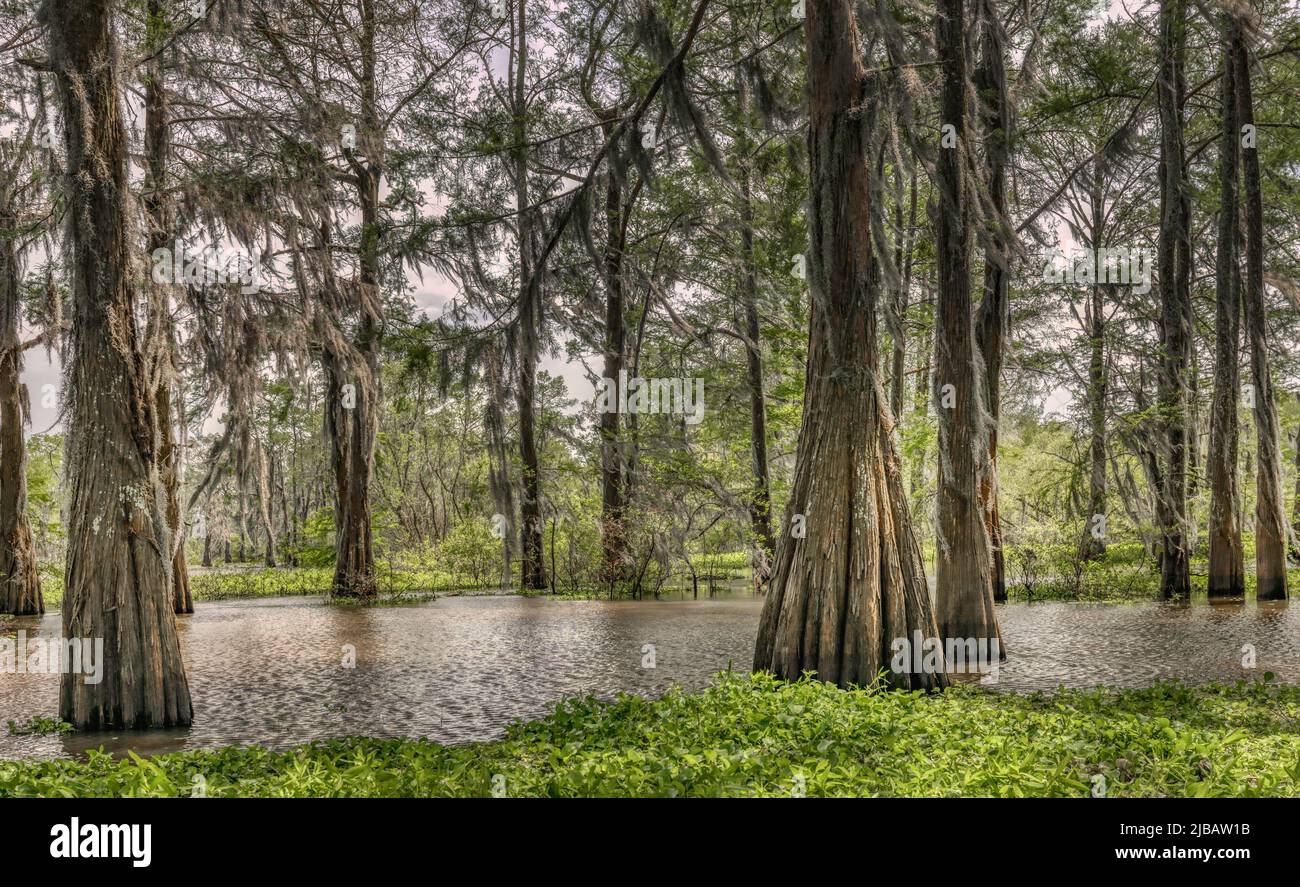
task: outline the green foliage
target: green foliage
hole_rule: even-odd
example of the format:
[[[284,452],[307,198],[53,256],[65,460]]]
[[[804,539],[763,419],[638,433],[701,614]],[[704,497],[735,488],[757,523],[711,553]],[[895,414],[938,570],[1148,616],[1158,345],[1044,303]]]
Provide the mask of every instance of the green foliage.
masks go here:
[[[464,577],[472,586],[481,586],[494,580],[500,581],[502,569],[502,542],[493,536],[491,525],[486,521],[465,520],[458,523],[436,549],[438,562],[453,575]]]
[[[1189,687],[1171,683],[1140,690],[1062,690],[1052,694],[1013,695],[960,686],[935,696],[870,689],[847,691],[807,679],[796,683],[726,673],[702,693],[670,692],[659,701],[624,695],[609,704],[592,698],[563,701],[544,720],[512,726],[500,742],[450,747],[421,740],[343,739],[277,752],[253,746],[120,760],[93,751],[85,761],[0,762],[0,796],[185,796],[202,775],[208,796],[489,796],[495,789],[509,796],[789,796],[801,790],[809,796],[1089,796],[1099,774],[1109,796],[1293,796],[1300,793],[1300,687],[1264,683]]]
[[[56,717],[40,716],[32,716],[27,722],[21,725],[12,720],[7,721],[7,727],[9,734],[14,736],[29,735],[65,734],[73,731],[73,725]]]

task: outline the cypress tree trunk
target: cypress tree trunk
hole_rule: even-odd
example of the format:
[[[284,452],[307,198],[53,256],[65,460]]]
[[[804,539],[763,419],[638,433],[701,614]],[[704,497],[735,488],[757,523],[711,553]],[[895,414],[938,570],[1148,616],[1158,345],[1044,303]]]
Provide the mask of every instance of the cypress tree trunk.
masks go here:
[[[1219,163],[1220,204],[1217,231],[1216,284],[1216,364],[1207,470],[1211,491],[1208,592],[1210,598],[1241,597],[1245,592],[1244,558],[1241,535],[1240,496],[1237,463],[1239,448],[1238,411],[1241,308],[1237,262],[1238,134],[1234,60],[1236,44],[1240,41],[1240,27],[1227,12],[1221,22],[1222,56],[1225,66],[1222,81],[1222,128]]]
[[[1089,363],[1087,400],[1089,411],[1090,439],[1089,501],[1078,551],[1080,559],[1091,560],[1100,557],[1106,550],[1105,533],[1097,530],[1104,529],[1108,502],[1107,477],[1106,424],[1107,381],[1105,365],[1105,289],[1102,281],[1094,280],[1084,316],[1085,333],[1089,336]],[[1094,164],[1090,186],[1089,203],[1090,217],[1089,246],[1098,257],[1104,247],[1106,210],[1104,198],[1105,164],[1099,152]]]
[[[1295,436],[1295,494],[1293,502],[1292,521],[1291,556],[1293,560],[1300,561],[1300,426],[1298,426]]]
[[[602,581],[610,586],[624,579],[627,567],[626,538],[624,522],[624,467],[620,439],[620,414],[616,409],[600,412],[602,495]],[[611,165],[607,173],[605,214],[606,234],[604,268],[606,299],[603,377],[617,383],[623,365],[626,343],[623,267],[623,201],[621,184]],[[602,111],[602,129],[607,139],[615,129],[617,110]]]
[[[1006,174],[1012,131],[1010,101],[1006,85],[1004,36],[1000,22],[989,0],[980,0],[981,35],[980,62],[975,73],[975,84],[981,99],[989,197],[996,215],[992,221],[984,266],[984,286],[975,333],[984,367],[984,396],[989,418],[987,460],[980,484],[980,495],[992,553],[991,582],[994,601],[1007,600],[1004,555],[999,507],[998,452],[1001,377],[1010,312],[1008,293],[1008,264],[1010,260],[1009,225],[1007,217]]]
[[[373,466],[374,429],[373,380],[365,363],[353,366],[357,373],[348,374],[340,360],[326,349],[323,358],[326,380],[326,428],[335,483],[336,560],[331,594],[346,597],[371,598],[377,594],[376,574],[372,543],[369,488]],[[351,385],[351,397],[344,389],[344,385]]]
[[[931,315],[930,324],[923,325],[916,351],[914,400],[913,410],[916,415],[923,417],[927,414],[929,407],[929,393],[932,389],[933,372],[931,367],[933,334],[932,325],[934,319]],[[918,513],[921,496],[925,487],[925,459],[923,454],[912,460],[909,484],[909,492],[912,499],[914,513]],[[926,296],[924,279],[922,279],[922,295]]]
[[[913,233],[916,229],[918,190],[916,169],[912,168],[909,184],[909,205],[907,226],[905,230],[902,203],[902,170],[896,167],[895,174],[896,205],[895,222],[899,232],[895,264],[904,263],[904,272],[896,294],[892,311],[893,319],[891,332],[892,356],[890,383],[890,398],[891,412],[896,423],[901,424],[905,410],[907,339],[905,323],[910,301],[910,289],[913,266]]]
[[[513,89],[515,150],[514,169],[520,260],[518,386],[516,397],[518,410],[522,484],[520,508],[521,577],[524,588],[541,590],[547,587],[543,552],[540,477],[540,465],[536,436],[536,367],[538,362],[541,315],[541,283],[533,274],[533,214],[525,209],[529,206],[529,170],[526,123],[527,18],[525,0],[517,0],[518,14],[515,24],[514,79]]]
[[[1159,380],[1159,406],[1162,423],[1162,447],[1164,460],[1157,487],[1157,521],[1161,529],[1161,595],[1166,598],[1190,595],[1187,490],[1187,388],[1191,346],[1190,301],[1190,201],[1187,188],[1182,104],[1185,93],[1184,61],[1186,34],[1186,0],[1161,0],[1159,19],[1161,63],[1157,86],[1161,138],[1159,166],[1161,219],[1158,260],[1161,307],[1161,370]]]
[[[744,312],[747,384],[750,404],[751,462],[753,481],[749,502],[750,524],[753,549],[752,568],[755,583],[761,585],[769,579],[776,545],[771,526],[770,487],[760,321],[758,309],[757,275],[754,245],[754,222],[752,172],[754,146],[748,130],[749,120],[746,93],[737,65],[736,85],[739,98],[739,130],[737,138],[737,178],[739,186],[740,248],[740,296]]]
[[[72,250],[70,261],[73,307],[69,374],[70,418],[65,460],[68,483],[68,545],[62,625],[64,638],[103,641],[104,676],[98,684],[85,683],[83,674],[64,673],[60,683],[60,716],[80,729],[127,728],[185,725],[192,720],[192,707],[175,624],[170,585],[169,528],[163,511],[166,495],[157,460],[159,422],[136,329],[135,294],[128,285],[131,263],[128,215],[127,139],[120,112],[113,0],[50,0],[43,9],[49,37],[49,57],[56,74],[63,114],[66,151],[67,214]]]
[[[860,62],[857,28],[850,0],[808,0],[805,27],[809,90],[810,230],[809,280],[812,293],[806,392],[792,494],[756,641],[755,667],[792,680],[811,668],[820,679],[844,685],[868,683],[890,662],[893,640],[937,636],[919,547],[915,539],[892,440],[888,406],[879,378],[875,318],[877,293],[872,281],[867,135],[871,128],[861,104],[870,88]],[[888,680],[900,687],[931,688],[945,685],[946,674],[892,672]]]
[[[179,455],[174,444],[172,424],[171,385],[176,375],[173,360],[175,345],[170,314],[170,301],[165,293],[159,293],[149,332],[161,342],[156,395],[156,407],[160,436],[158,460],[167,496],[165,511],[171,534],[169,540],[172,559],[171,582],[175,613],[182,614],[193,613],[184,549],[179,500]],[[155,250],[172,247],[173,217],[171,202],[166,195],[169,136],[167,116],[168,111],[162,56],[158,53],[146,67],[144,80],[146,179],[143,201],[149,217],[148,247],[151,257]],[[160,25],[165,14],[161,0],[149,0],[148,15],[152,24]]]
[[[485,350],[486,379],[488,396],[485,408],[485,426],[488,438],[489,458],[489,487],[495,506],[510,526],[514,523],[515,517],[513,494],[509,479],[509,461],[506,442],[505,417],[507,395],[503,383],[502,354],[496,344],[492,343]],[[510,588],[511,584],[511,560],[513,534],[507,531],[502,534],[502,589]]]
[[[14,230],[18,221],[5,209],[0,217],[0,250],[0,614],[37,615],[45,612],[32,535],[27,514],[26,454],[24,436],[26,392],[20,381],[22,366],[22,348],[19,338],[19,297],[20,281],[19,262],[14,239],[7,233]],[[0,201],[7,208],[9,195],[3,194]]]
[[[1080,557],[1088,561],[1101,557],[1106,549],[1104,534],[1093,532],[1097,515],[1104,520],[1107,508],[1106,400],[1108,387],[1105,369],[1105,326],[1103,289],[1101,285],[1093,283],[1091,302],[1087,316],[1090,347],[1088,404],[1089,408],[1090,440],[1089,506],[1079,549]]]
[[[332,589],[334,595],[367,599],[377,595],[376,567],[373,553],[370,492],[379,419],[382,300],[379,283],[380,217],[380,184],[383,173],[384,139],[376,96],[376,21],[372,0],[362,0],[360,44],[361,158],[348,148],[344,154],[355,177],[355,190],[361,217],[361,241],[358,253],[357,324],[355,339],[349,346],[341,343],[325,348],[327,384],[326,425],[333,446],[331,456],[336,482],[336,563]],[[273,560],[270,525],[267,521],[268,560]]]
[[[1268,358],[1269,352],[1268,330],[1263,281],[1263,231],[1259,160],[1254,141],[1249,141],[1240,147],[1244,189],[1243,200],[1246,228],[1246,271],[1243,298],[1254,388],[1254,413],[1258,452],[1255,531],[1257,600],[1282,600],[1288,597],[1287,554],[1287,529],[1285,524],[1282,485],[1280,424]],[[1254,127],[1253,99],[1249,56],[1242,26],[1238,23],[1236,41],[1233,48],[1238,122],[1239,128]]]
[[[962,155],[968,149],[966,53],[964,43],[966,24],[964,0],[941,0],[936,18],[936,47],[943,74],[940,124],[955,127],[955,145],[939,148],[936,188],[938,192],[936,247],[939,286],[935,324],[935,386],[939,457],[937,508],[936,605],[941,637],[1002,644],[993,598],[992,552],[980,486],[988,475],[989,431],[986,422],[985,390],[988,381],[977,352],[971,312],[967,219],[969,188]]]

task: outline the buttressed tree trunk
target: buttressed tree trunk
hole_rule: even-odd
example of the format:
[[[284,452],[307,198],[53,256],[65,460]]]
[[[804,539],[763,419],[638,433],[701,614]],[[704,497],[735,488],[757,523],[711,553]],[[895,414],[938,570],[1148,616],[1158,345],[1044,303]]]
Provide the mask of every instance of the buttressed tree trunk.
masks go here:
[[[1159,158],[1161,224],[1159,234],[1158,262],[1161,309],[1161,370],[1159,380],[1159,403],[1164,461],[1157,486],[1157,520],[1161,529],[1161,595],[1166,598],[1190,595],[1190,557],[1188,536],[1187,479],[1188,420],[1187,389],[1191,347],[1190,300],[1190,200],[1187,187],[1183,117],[1185,87],[1186,0],[1161,0],[1159,17],[1161,62],[1157,85],[1161,140]]]
[[[65,459],[68,488],[68,542],[62,624],[64,638],[93,645],[102,640],[103,679],[92,685],[70,670],[60,677],[60,717],[81,729],[187,725],[193,716],[170,593],[169,529],[163,511],[166,496],[157,465],[158,422],[136,327],[134,295],[129,283],[127,139],[120,112],[113,0],[49,0],[43,8],[48,31],[49,59],[57,79],[64,124],[71,283],[73,305],[69,375],[70,419]]]
[[[1256,147],[1250,63],[1243,27],[1238,24],[1238,38],[1233,47],[1239,138],[1244,187],[1243,200],[1246,228],[1246,268],[1243,298],[1254,388],[1254,416],[1257,435],[1256,516],[1255,527],[1257,600],[1284,600],[1288,597],[1287,556],[1287,538],[1282,491],[1280,423],[1269,363],[1268,329],[1263,280],[1263,231],[1259,160]]]
[[[937,168],[938,213],[936,239],[939,284],[935,324],[935,389],[939,458],[937,506],[936,606],[941,637],[992,645],[996,640],[1000,656],[1004,653],[992,594],[992,553],[980,485],[989,470],[988,416],[985,401],[986,376],[976,346],[972,321],[968,261],[967,203],[970,189],[961,154],[969,149],[966,96],[967,81],[964,36],[966,23],[964,0],[942,0],[936,18],[936,48],[942,68],[941,139]]]
[[[1221,84],[1222,127],[1219,162],[1220,205],[1217,232],[1216,283],[1216,360],[1211,426],[1211,444],[1207,457],[1207,471],[1211,488],[1208,593],[1210,598],[1241,597],[1245,592],[1244,558],[1241,534],[1241,510],[1237,462],[1239,450],[1238,409],[1241,305],[1236,251],[1239,145],[1234,62],[1235,46],[1241,39],[1239,27],[1231,15],[1222,14],[1222,56],[1225,66]]]
[[[895,640],[937,639],[936,625],[891,435],[892,423],[880,379],[875,324],[877,293],[872,283],[867,116],[861,103],[871,87],[860,62],[857,28],[850,0],[808,0],[805,27],[809,90],[810,232],[809,278],[812,296],[805,400],[792,493],[756,641],[755,667],[791,680],[812,669],[820,679],[844,686],[870,683],[891,661]],[[942,667],[933,672],[909,668],[887,673],[891,685],[930,689],[947,684]]]
[[[26,418],[26,391],[20,380],[22,365],[22,346],[19,340],[19,297],[20,281],[19,260],[12,232],[18,223],[11,213],[0,211],[0,614],[37,615],[45,612],[32,535],[27,514],[26,455],[23,430]]]

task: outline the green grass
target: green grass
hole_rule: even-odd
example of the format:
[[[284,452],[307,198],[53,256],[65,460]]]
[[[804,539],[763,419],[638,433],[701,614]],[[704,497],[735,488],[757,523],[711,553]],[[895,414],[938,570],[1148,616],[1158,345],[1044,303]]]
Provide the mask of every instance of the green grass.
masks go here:
[[[97,752],[84,761],[0,762],[0,796],[189,796],[201,776],[208,796],[488,796],[495,790],[509,796],[861,796],[1087,796],[1103,783],[1108,796],[1243,796],[1300,795],[1300,687],[1262,683],[1193,688],[1169,683],[1139,690],[1063,690],[1053,694],[1000,694],[963,686],[935,695],[867,690],[843,691],[820,683],[723,674],[702,693],[671,692],[656,702],[624,695],[611,704],[588,699],[565,701],[543,720],[512,726],[500,742],[450,747],[424,741],[355,739],[321,742],[278,753],[251,746],[118,760]]]
[[[333,566],[265,567],[256,563],[207,569],[191,567],[190,578],[191,593],[195,601],[214,601],[241,598],[258,598],[288,596],[328,595],[333,581]],[[427,600],[439,594],[456,594],[499,591],[499,581],[486,582],[443,570],[415,565],[381,566],[377,576],[379,599],[369,604],[401,604]],[[742,551],[698,556],[701,593],[709,586],[704,577],[711,576],[724,582],[749,576],[748,553]],[[59,608],[63,598],[62,571],[56,563],[42,570],[42,591],[47,611]],[[554,597],[562,599],[595,599],[609,597],[608,588],[592,586],[573,590],[562,587]],[[679,593],[690,590],[689,579],[684,586],[679,575],[674,583],[663,590]],[[549,590],[523,593],[550,596]],[[347,599],[336,599],[336,603],[349,604]]]

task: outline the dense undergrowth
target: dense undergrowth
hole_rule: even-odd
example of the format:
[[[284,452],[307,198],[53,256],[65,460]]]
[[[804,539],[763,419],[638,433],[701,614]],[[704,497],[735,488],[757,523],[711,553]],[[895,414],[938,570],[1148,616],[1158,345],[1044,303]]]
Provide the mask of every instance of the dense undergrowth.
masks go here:
[[[764,676],[723,675],[699,694],[676,690],[655,701],[625,695],[608,704],[591,698],[562,702],[543,720],[512,726],[502,742],[457,746],[407,740],[352,739],[319,742],[282,752],[246,747],[120,759],[98,752],[81,761],[0,762],[0,796],[494,796],[1264,796],[1300,794],[1300,687],[1262,683],[1189,687],[1172,683],[1136,690],[1061,690],[1053,694],[1001,694],[962,685],[937,695],[869,690],[844,691],[813,681],[786,683]]]

